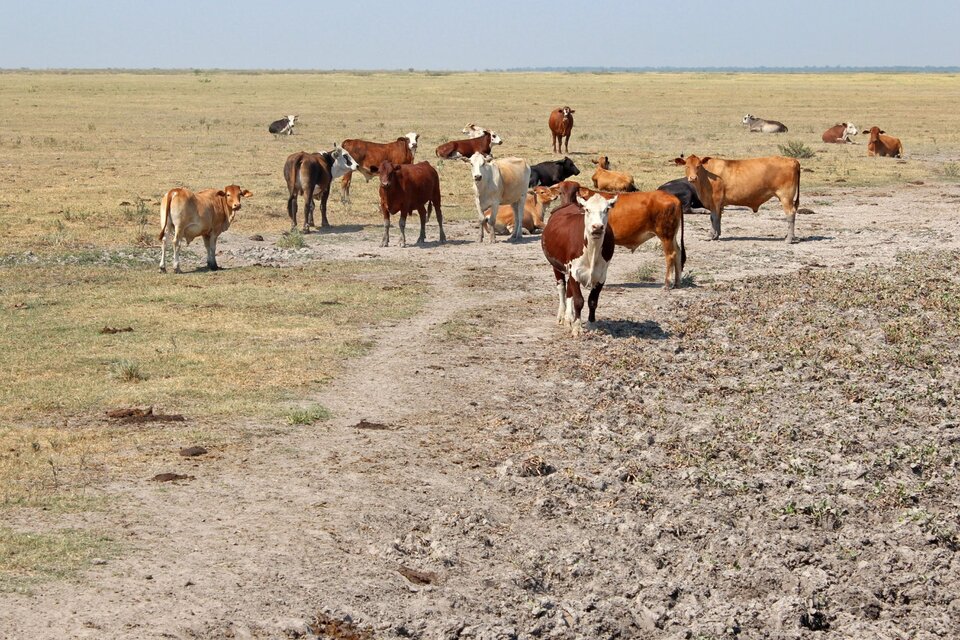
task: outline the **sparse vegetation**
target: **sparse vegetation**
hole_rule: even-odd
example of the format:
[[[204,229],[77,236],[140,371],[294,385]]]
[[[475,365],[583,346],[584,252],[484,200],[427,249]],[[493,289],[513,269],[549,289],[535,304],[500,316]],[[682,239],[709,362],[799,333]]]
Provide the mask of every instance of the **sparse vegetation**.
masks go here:
[[[299,229],[293,229],[280,236],[276,243],[278,247],[286,249],[299,249],[306,246],[305,238]]]
[[[115,379],[122,382],[135,383],[143,381],[147,379],[146,375],[141,370],[139,363],[129,360],[124,359],[115,362],[111,364],[110,369],[111,373]]]
[[[800,159],[807,159],[815,156],[815,152],[801,141],[793,140],[786,143],[778,145],[781,155],[788,157]]]
[[[289,424],[294,425],[311,425],[317,422],[328,420],[332,415],[329,410],[319,405],[315,405],[310,407],[296,409],[290,412],[287,417]]]

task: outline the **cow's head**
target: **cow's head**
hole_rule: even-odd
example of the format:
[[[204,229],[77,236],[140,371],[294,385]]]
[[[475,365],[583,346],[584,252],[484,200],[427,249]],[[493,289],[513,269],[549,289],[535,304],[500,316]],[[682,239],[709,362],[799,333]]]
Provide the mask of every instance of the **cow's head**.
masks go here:
[[[407,140],[408,146],[412,153],[416,154],[420,134],[413,132],[411,132],[402,137]]]
[[[394,183],[399,166],[394,164],[388,160],[384,160],[379,166],[376,172],[379,178],[381,186],[386,188],[391,186]]]
[[[331,168],[331,176],[335,178],[339,177],[351,171],[355,171],[359,169],[359,165],[350,153],[334,142],[334,147],[330,154],[334,160],[333,166]]]
[[[225,198],[230,215],[231,223],[237,212],[241,209],[242,203],[242,198],[250,198],[253,194],[249,191],[237,185],[229,185],[222,190],[218,191],[217,195]]]
[[[560,163],[561,166],[568,175],[580,175],[580,170],[575,164],[569,157],[565,156],[564,158]]]
[[[492,145],[499,145],[503,143],[502,138],[496,133],[492,131],[486,130],[485,129],[484,133],[490,133],[490,140]]]
[[[537,202],[543,205],[547,205],[558,197],[558,191],[555,192],[552,187],[537,186],[533,190],[533,192]]]
[[[584,212],[584,228],[585,240],[592,238],[597,240],[602,239],[608,222],[609,211],[616,203],[618,196],[613,197],[609,201],[599,194],[595,194],[585,201],[578,193],[577,201]]]
[[[879,140],[879,135],[886,132],[875,126],[869,129],[869,139],[871,142]]]
[[[688,181],[695,184],[697,183],[700,171],[703,165],[709,158],[700,158],[695,155],[687,156],[685,159],[682,155],[674,160],[676,165],[685,167],[685,175]]]
[[[560,109],[562,116],[563,120],[569,120],[571,115],[576,112],[568,106],[565,106]]]
[[[604,169],[609,169],[609,158],[606,156],[600,155],[594,162],[599,168]]]
[[[468,159],[471,166],[471,172],[475,183],[479,185],[488,169],[484,169],[489,167],[489,162],[486,156],[478,152],[476,152]]]
[[[849,123],[842,123],[845,127],[844,131],[844,135],[849,136],[853,136],[858,134],[859,132],[856,126],[851,122]]]
[[[743,124],[741,125],[749,125],[751,121],[757,119],[751,114],[746,114],[742,119],[741,123]]]
[[[476,138],[482,136],[486,130],[484,128],[479,126],[474,123],[468,123],[461,131],[462,133],[467,135],[469,139]]]
[[[298,115],[288,115],[287,118],[291,126],[295,124],[295,122],[298,117]]]

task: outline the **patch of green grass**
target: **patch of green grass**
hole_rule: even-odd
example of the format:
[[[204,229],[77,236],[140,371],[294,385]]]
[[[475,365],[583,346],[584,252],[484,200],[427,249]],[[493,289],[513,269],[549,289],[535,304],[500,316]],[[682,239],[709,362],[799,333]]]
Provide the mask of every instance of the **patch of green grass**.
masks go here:
[[[953,178],[960,177],[960,164],[952,162],[948,162],[942,166],[941,171],[944,176]]]
[[[102,535],[83,530],[67,529],[44,533],[20,532],[0,526],[0,591],[28,592],[33,586],[48,580],[68,577],[88,566],[93,558],[104,558],[115,553],[117,545],[113,540]]]
[[[332,413],[326,408],[320,405],[315,405],[311,407],[293,410],[288,414],[287,419],[288,423],[292,425],[311,425],[317,422],[326,421],[332,417]]]
[[[636,276],[638,282],[654,282],[656,278],[655,274],[658,270],[651,264],[645,264],[638,268]]]
[[[793,140],[786,143],[778,145],[781,155],[788,157],[800,159],[806,159],[814,157],[815,152],[801,141],[797,140]]]
[[[143,381],[147,379],[146,374],[142,372],[140,366],[137,362],[128,360],[120,360],[110,364],[110,371],[112,376],[120,382],[135,383]]]
[[[288,232],[280,236],[276,243],[277,247],[288,249],[295,249],[304,248],[306,244],[303,234],[297,229],[293,229]]]

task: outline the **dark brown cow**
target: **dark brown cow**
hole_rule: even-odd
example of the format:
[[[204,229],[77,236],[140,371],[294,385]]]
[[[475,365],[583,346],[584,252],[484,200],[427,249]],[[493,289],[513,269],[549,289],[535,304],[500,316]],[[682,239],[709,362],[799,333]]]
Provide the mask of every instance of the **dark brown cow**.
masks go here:
[[[542,250],[554,273],[559,300],[557,324],[569,323],[574,337],[582,332],[581,315],[584,302],[581,287],[590,288],[588,303],[589,310],[588,323],[596,322],[596,309],[605,280],[609,264],[614,254],[614,238],[608,223],[610,212],[616,209],[617,198],[608,200],[595,196],[588,200],[578,199],[577,203],[564,206],[554,211],[544,229],[541,238]]]
[[[476,152],[488,157],[492,156],[492,145],[498,145],[502,143],[502,139],[496,134],[488,130],[484,130],[484,132],[478,137],[446,142],[437,147],[436,152],[437,157],[445,159],[468,159]]]
[[[309,153],[302,151],[290,155],[286,160],[283,171],[288,191],[287,211],[291,221],[291,231],[297,227],[297,196],[304,195],[304,214],[303,233],[309,233],[310,227],[314,225],[314,200],[319,199],[321,205],[322,227],[326,228],[330,226],[327,217],[327,201],[332,180],[350,171],[358,169],[358,165],[348,153],[340,147],[335,147],[331,152]]]
[[[411,132],[388,143],[378,143],[355,139],[344,140],[341,145],[358,163],[360,172],[368,180],[377,172],[381,163],[388,160],[395,165],[412,163],[417,149],[419,134]],[[345,203],[350,201],[350,186],[353,172],[344,175],[341,182],[342,192],[341,198]]]
[[[902,157],[902,144],[899,139],[885,134],[885,132],[874,125],[869,131],[869,139],[867,149],[867,156],[873,156]]]
[[[569,153],[569,140],[572,130],[574,122],[573,114],[575,111],[568,106],[564,106],[551,112],[548,123],[552,134],[552,142],[554,152],[558,153],[562,152],[561,147],[561,139],[564,139],[565,152]]]
[[[441,204],[441,198],[439,176],[435,169],[426,161],[413,164],[396,165],[388,160],[382,163],[378,169],[380,184],[380,205],[384,220],[384,232],[381,247],[389,246],[390,214],[400,212],[399,226],[401,235],[400,247],[406,246],[405,235],[406,218],[416,209],[420,215],[420,234],[416,244],[425,242],[425,226],[431,207],[435,210],[440,232],[438,241],[445,242]]]

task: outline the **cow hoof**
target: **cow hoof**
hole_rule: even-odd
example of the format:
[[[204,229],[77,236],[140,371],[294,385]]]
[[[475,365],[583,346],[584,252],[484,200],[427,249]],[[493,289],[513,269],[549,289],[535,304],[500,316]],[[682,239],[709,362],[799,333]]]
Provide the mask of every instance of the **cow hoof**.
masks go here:
[[[183,271],[179,268],[181,267],[175,267],[174,272],[177,274],[181,274],[182,272]]]
[[[220,270],[219,266],[215,264],[208,264],[208,269],[211,271],[216,271]]]
[[[787,237],[785,241],[786,244],[794,244],[799,243],[797,239],[793,237]]]
[[[168,270],[164,267],[163,266],[159,267],[159,272],[162,273],[166,273],[167,271]]]

